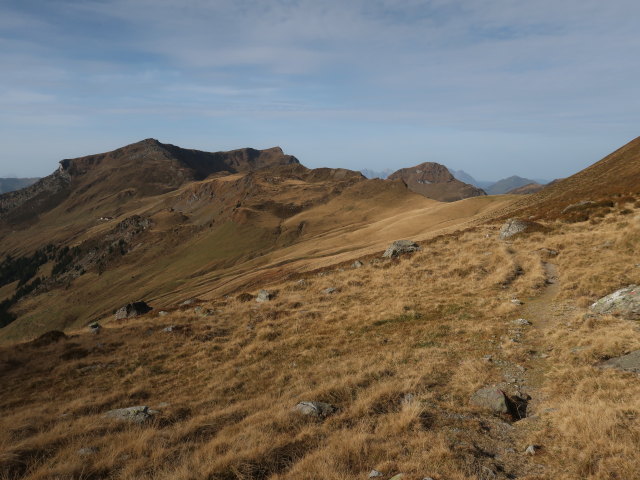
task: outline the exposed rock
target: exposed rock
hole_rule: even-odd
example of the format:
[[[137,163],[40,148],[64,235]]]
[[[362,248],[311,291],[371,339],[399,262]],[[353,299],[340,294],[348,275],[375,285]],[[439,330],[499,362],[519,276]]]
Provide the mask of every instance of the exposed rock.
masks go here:
[[[503,391],[495,387],[484,387],[473,394],[470,400],[470,403],[478,407],[483,408],[498,413],[510,413],[510,401]]]
[[[368,478],[375,478],[384,476],[384,474],[374,469],[369,473]]]
[[[544,231],[545,227],[538,223],[533,221],[516,218],[513,218],[508,220],[501,228],[500,233],[500,239],[504,240],[518,235],[523,233],[527,233],[537,231]]]
[[[409,240],[397,240],[392,243],[386,250],[383,254],[383,258],[393,258],[406,253],[411,253],[419,250],[420,248],[417,243]]]
[[[390,478],[389,480],[401,480],[405,478],[405,475],[403,473],[399,473]]]
[[[356,260],[352,265],[353,268],[360,268],[364,265],[363,264],[360,260]]]
[[[303,415],[312,416],[320,418],[325,418],[335,412],[336,408],[331,405],[323,402],[318,402],[312,401],[310,402],[300,402],[295,406],[295,410]]]
[[[511,302],[512,304],[517,305],[522,305],[525,303],[518,299],[512,299]]]
[[[338,289],[334,287],[330,287],[323,290],[324,295],[325,294],[332,294],[337,292],[338,290]]]
[[[165,311],[159,311],[158,314],[158,316],[163,317],[169,315],[169,312]]]
[[[196,303],[200,300],[198,300],[194,298],[190,298],[182,302],[180,305],[184,306],[188,306]]]
[[[637,350],[622,356],[612,358],[600,364],[600,368],[613,368],[632,372],[636,373],[640,373],[640,350]]]
[[[198,306],[194,308],[194,313],[202,317],[207,317],[212,316],[215,314],[215,310],[202,307],[203,306]]]
[[[523,318],[520,318],[513,321],[514,324],[524,326],[528,326],[533,325],[529,321]]]
[[[537,446],[533,445],[529,445],[525,450],[525,454],[530,455],[535,455],[538,448]]]
[[[262,303],[268,301],[270,301],[274,296],[273,292],[271,292],[263,289],[258,292],[258,294],[255,299],[257,303]]]
[[[142,423],[150,419],[159,412],[151,409],[147,406],[135,406],[125,408],[110,410],[104,416],[108,418],[111,418],[123,421],[127,421],[135,423]]]
[[[115,317],[116,320],[136,317],[148,313],[152,309],[145,301],[139,301],[130,303],[122,307],[116,312]]]
[[[77,452],[78,455],[83,456],[89,456],[97,453],[99,448],[95,447],[82,447],[84,448],[80,448]]]
[[[590,306],[594,312],[601,314],[621,315],[629,319],[640,320],[640,288],[636,285],[630,285],[600,299]]]
[[[543,248],[539,249],[540,253],[548,257],[554,257],[558,255],[558,251],[553,249],[551,249],[544,247],[546,248]]]
[[[176,328],[175,324],[170,326],[168,326],[162,329],[163,332],[167,332],[168,333],[173,332]]]

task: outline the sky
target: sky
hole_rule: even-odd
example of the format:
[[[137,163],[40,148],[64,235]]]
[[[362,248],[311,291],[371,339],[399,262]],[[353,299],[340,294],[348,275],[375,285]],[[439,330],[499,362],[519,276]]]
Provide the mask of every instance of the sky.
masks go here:
[[[0,176],[44,176],[56,169],[58,160],[107,151],[150,137],[187,148],[216,151],[245,147],[266,148],[278,145],[309,167],[396,169],[431,160],[466,171],[478,179],[497,179],[515,174],[532,178],[559,178],[576,172],[640,135],[640,31],[637,27],[640,3],[634,0],[169,0],[1,0],[0,15]]]

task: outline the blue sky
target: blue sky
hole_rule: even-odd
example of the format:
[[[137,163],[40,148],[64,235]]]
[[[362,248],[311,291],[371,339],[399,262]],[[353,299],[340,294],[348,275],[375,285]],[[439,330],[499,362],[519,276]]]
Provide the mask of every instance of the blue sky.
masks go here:
[[[188,148],[216,151],[248,146],[262,148],[278,145],[310,167],[399,168],[434,160],[486,180],[515,174],[539,178],[557,178],[578,171],[640,134],[640,31],[637,27],[640,4],[634,0],[484,0],[314,0],[3,0],[0,4],[0,176],[29,176],[50,174],[61,159],[106,151],[149,137]]]

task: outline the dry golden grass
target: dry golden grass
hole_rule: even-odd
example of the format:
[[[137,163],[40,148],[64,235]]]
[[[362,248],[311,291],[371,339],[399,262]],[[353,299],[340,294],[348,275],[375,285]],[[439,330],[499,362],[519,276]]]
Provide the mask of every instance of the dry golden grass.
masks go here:
[[[136,320],[107,323],[99,336],[77,331],[70,339],[42,347],[23,344],[2,347],[0,354],[0,479],[278,479],[364,479],[373,467],[387,476],[404,471],[407,479],[528,478],[634,478],[640,469],[640,392],[636,376],[593,367],[602,359],[640,347],[640,336],[634,322],[614,317],[584,318],[587,304],[623,285],[640,282],[640,268],[635,267],[640,240],[636,206],[627,201],[596,222],[551,223],[549,232],[520,237],[508,242],[499,242],[495,224],[428,240],[419,253],[396,260],[373,259],[360,269],[336,268],[262,286],[278,292],[276,299],[264,304],[237,301],[235,295],[204,302],[216,314],[200,317],[189,307],[174,308],[164,318],[153,314]],[[519,364],[524,365],[536,417],[518,422],[470,407],[469,396],[481,386],[497,384],[512,395],[523,386],[506,379]],[[515,317],[547,289],[543,247],[559,250],[559,255],[548,260],[559,267],[558,298],[548,299],[557,314],[548,324],[537,318],[519,343],[508,341]],[[146,425],[130,425],[102,418],[108,409],[145,404],[162,412]],[[292,410],[300,400],[330,402],[338,411],[324,420],[303,417]],[[529,442],[543,447],[535,457],[522,454]],[[79,455],[80,448],[96,448],[94,453]],[[524,308],[512,304],[513,297],[525,301]],[[544,361],[535,355],[542,351],[550,353]],[[329,286],[338,289],[334,294],[323,293]],[[175,324],[172,333],[161,330]]]

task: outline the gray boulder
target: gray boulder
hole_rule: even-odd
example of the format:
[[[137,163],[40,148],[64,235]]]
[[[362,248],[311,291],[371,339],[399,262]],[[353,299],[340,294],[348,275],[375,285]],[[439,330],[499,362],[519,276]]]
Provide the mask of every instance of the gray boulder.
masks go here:
[[[128,318],[131,318],[148,313],[152,309],[145,301],[139,301],[130,303],[122,307],[116,312],[115,317],[116,320]]]
[[[295,406],[295,410],[302,415],[311,416],[319,418],[325,418],[335,412],[337,410],[332,405],[322,402],[310,401],[312,402],[300,402]]]
[[[397,257],[402,254],[410,253],[418,251],[420,248],[417,243],[409,240],[399,240],[393,242],[385,251],[383,254],[383,258],[392,258]]]
[[[360,268],[364,265],[363,264],[360,260],[356,260],[352,265],[352,268]]]
[[[110,418],[118,420],[131,422],[140,424],[150,419],[159,412],[151,409],[147,406],[136,406],[111,410],[104,415],[106,418]]]
[[[591,310],[596,313],[603,314],[622,315],[629,319],[640,320],[640,287],[636,285],[630,285],[600,299],[591,306]]]
[[[500,234],[500,239],[504,240],[515,236],[524,233],[536,231],[543,231],[544,227],[540,224],[532,221],[516,218],[511,218],[501,227]]]
[[[612,358],[600,364],[600,368],[613,368],[632,372],[636,373],[640,373],[640,350],[637,350],[622,356],[613,358]]]
[[[504,392],[496,387],[484,387],[476,392],[471,396],[470,403],[478,407],[498,413],[509,413],[510,411],[509,399]]]
[[[263,289],[259,291],[257,296],[256,297],[256,302],[261,303],[269,301],[274,297],[274,294],[271,292]]]

